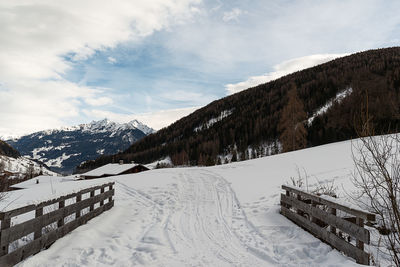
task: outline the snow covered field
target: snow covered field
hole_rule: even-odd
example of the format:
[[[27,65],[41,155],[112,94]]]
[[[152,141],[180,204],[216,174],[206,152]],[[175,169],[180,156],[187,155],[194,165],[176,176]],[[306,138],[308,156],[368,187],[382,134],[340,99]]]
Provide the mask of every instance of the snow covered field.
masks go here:
[[[354,261],[315,238],[279,214],[280,186],[298,175],[298,171],[307,173],[309,187],[315,186],[318,182],[335,181],[341,197],[345,197],[344,188],[351,191],[351,183],[349,179],[354,166],[351,157],[351,142],[342,142],[309,149],[225,165],[210,167],[159,169],[136,174],[113,177],[116,183],[115,207],[90,221],[58,241],[48,249],[22,262],[18,266],[230,266],[353,266],[357,265]],[[67,181],[53,184],[53,190],[31,188],[22,195],[23,190],[14,192],[7,198],[9,202],[16,198],[13,205],[26,201],[34,196],[36,191],[42,195],[51,195],[54,190],[58,193],[90,185],[93,181]],[[109,181],[98,179],[96,183]]]

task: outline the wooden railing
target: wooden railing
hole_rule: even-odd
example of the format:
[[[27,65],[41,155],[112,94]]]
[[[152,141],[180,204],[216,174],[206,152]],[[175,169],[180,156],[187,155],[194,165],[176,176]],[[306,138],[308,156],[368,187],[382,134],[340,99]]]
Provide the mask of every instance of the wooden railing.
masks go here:
[[[288,218],[320,239],[349,256],[355,259],[357,263],[369,265],[369,254],[364,251],[364,244],[370,244],[370,234],[368,230],[364,228],[364,221],[375,221],[375,215],[357,209],[351,208],[333,201],[328,200],[319,196],[302,191],[300,189],[283,185],[282,189],[286,190],[286,194],[281,194],[281,213]]]
[[[114,195],[113,183],[106,184],[85,189],[78,192],[64,196],[35,205],[30,205],[20,208],[4,212],[0,212],[1,227],[0,236],[0,266],[12,266],[32,255],[38,253],[43,249],[48,247],[57,240],[92,218],[113,207],[114,203],[113,197]],[[20,241],[25,244],[19,246]],[[19,223],[23,218],[25,221]],[[12,222],[17,220],[17,223]]]

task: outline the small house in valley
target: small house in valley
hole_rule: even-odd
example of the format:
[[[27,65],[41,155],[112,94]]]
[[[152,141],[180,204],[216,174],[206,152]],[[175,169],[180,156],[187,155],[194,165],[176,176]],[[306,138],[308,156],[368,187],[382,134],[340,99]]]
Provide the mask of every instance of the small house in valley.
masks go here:
[[[111,163],[90,171],[85,173],[81,174],[81,177],[85,179],[91,179],[107,177],[119,175],[136,173],[144,171],[149,170],[148,168],[140,164],[133,163],[127,164],[125,164],[122,162],[118,163]]]
[[[28,189],[35,188],[39,188],[39,187],[45,190],[53,191],[51,188],[56,184],[73,181],[77,179],[77,177],[73,176],[55,176],[41,175],[21,182],[10,186],[10,190]]]

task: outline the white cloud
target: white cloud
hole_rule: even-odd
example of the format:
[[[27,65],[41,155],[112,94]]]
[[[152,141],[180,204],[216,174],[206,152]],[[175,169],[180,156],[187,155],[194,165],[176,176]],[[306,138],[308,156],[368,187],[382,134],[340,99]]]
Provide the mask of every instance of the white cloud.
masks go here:
[[[192,101],[196,102],[197,101],[201,98],[202,98],[206,97],[201,93],[197,92],[189,92],[181,90],[176,90],[172,92],[164,92],[160,94],[161,97],[170,101],[183,101],[181,102],[188,101]]]
[[[275,66],[274,67],[274,71],[263,75],[257,76],[253,76],[249,78],[245,81],[233,84],[224,85],[228,95],[236,93],[241,91],[258,85],[264,83],[274,80],[294,72],[315,66],[332,60],[336,58],[342,57],[347,54],[323,54],[321,55],[314,55],[297,58],[283,62]]]
[[[103,95],[95,88],[66,81],[63,76],[72,66],[71,62],[67,60],[66,56],[74,61],[87,59],[97,51],[113,48],[120,43],[128,41],[135,41],[177,23],[181,23],[192,16],[192,7],[197,4],[198,0],[174,0],[166,1],[162,0],[142,1],[118,0],[113,1],[103,0],[62,0],[58,1],[46,0],[5,0],[0,2],[0,135],[14,135],[62,125],[65,120],[70,120],[79,116],[82,101],[95,106],[103,105],[112,103],[112,97]],[[108,58],[111,63],[115,60]]]
[[[141,122],[156,130],[158,130],[164,127],[168,126],[178,120],[190,114],[201,107],[188,107],[190,108],[173,109],[147,113],[137,114],[121,114],[108,111],[92,109],[93,110],[87,109],[83,111],[87,116],[92,118],[99,119],[107,118],[113,121],[120,122],[127,122],[136,119]]]
[[[110,56],[110,57],[107,58],[108,62],[111,64],[115,64],[117,61],[115,58]]]
[[[223,23],[222,19],[224,12],[230,11],[226,9],[233,1],[219,1],[223,6],[214,12],[210,10],[201,14],[200,23],[188,23],[174,29],[174,33],[165,43],[173,55],[172,62],[186,69],[198,72],[208,72],[210,76],[214,74],[232,73],[232,78],[253,73],[259,73],[263,69],[267,70],[274,64],[281,62],[286,59],[296,58],[305,55],[332,53],[352,53],[382,47],[400,45],[394,41],[400,36],[400,18],[397,14],[400,7],[400,1],[386,1],[384,5],[380,1],[370,0],[364,0],[362,5],[357,1],[322,1],[317,4],[311,1],[259,1],[251,1],[251,5],[246,1],[235,1],[235,7],[246,12],[246,16],[240,14],[238,23]]]
[[[239,16],[244,12],[238,8],[234,8],[230,11],[225,12],[224,11],[222,20],[226,22],[234,20],[237,21]]]
[[[100,97],[98,98],[86,98],[85,101],[88,104],[92,106],[99,106],[108,105],[113,103],[113,100],[111,98],[107,97]]]

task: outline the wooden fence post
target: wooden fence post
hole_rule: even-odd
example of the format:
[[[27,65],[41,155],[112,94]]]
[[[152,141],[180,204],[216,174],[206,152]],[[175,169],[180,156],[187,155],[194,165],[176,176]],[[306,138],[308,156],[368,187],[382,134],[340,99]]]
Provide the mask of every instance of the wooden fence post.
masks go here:
[[[311,222],[316,223],[317,222],[317,218],[316,218],[310,214],[309,216],[311,217]],[[317,206],[312,200],[311,202],[312,204],[310,205],[314,208],[318,207]]]
[[[39,226],[39,230],[38,228],[34,233],[34,239],[37,239],[41,237],[42,235],[42,228],[43,227]],[[37,218],[43,215],[43,207],[40,207],[36,209],[35,214],[35,218]]]
[[[286,196],[290,197],[290,191],[286,190]],[[287,204],[286,206],[289,210],[291,207],[291,206]]]
[[[304,213],[304,212],[297,208],[296,210],[297,214],[301,215],[301,217]],[[302,199],[300,194],[297,194],[297,198],[300,202]]]
[[[60,220],[58,220],[57,224],[58,228],[62,227],[64,224],[64,214]],[[64,208],[65,206],[65,200],[61,200],[59,203],[59,209]]]
[[[336,208],[330,208],[330,212],[331,214],[336,216],[337,214]],[[336,234],[336,227],[335,227],[331,225],[330,228],[330,232]]]
[[[76,196],[76,203],[80,202],[82,199],[82,194],[78,193]],[[75,219],[79,218],[81,215],[81,211],[82,210],[78,209],[75,214]]]
[[[6,229],[10,228],[11,222],[11,218],[7,216],[3,215],[4,216],[1,222],[1,231],[5,230]],[[8,254],[8,248],[9,246],[8,241],[4,241],[0,243],[1,248],[0,252],[0,256],[2,256]]]
[[[109,187],[110,192],[113,188],[113,184],[110,184]],[[111,202],[112,200],[112,196],[110,196],[108,200],[108,202]]]
[[[101,188],[101,192],[99,193],[103,194],[105,192],[105,188],[103,185]],[[100,206],[103,206],[104,204],[104,200],[103,198],[100,202]]]
[[[91,190],[93,191],[90,191],[90,198],[93,198],[95,194],[95,190]],[[90,212],[94,210],[94,204],[93,202],[90,206]]]

